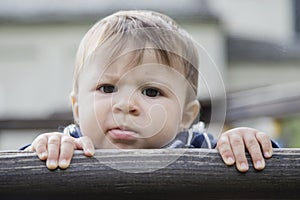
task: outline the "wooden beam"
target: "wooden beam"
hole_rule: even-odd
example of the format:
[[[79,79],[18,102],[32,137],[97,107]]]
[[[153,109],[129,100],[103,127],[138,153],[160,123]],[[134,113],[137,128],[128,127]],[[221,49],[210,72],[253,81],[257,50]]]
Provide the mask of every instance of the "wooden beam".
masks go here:
[[[300,96],[299,92],[294,92],[300,90],[300,82],[295,83],[288,83],[279,85],[275,85],[238,92],[232,93],[227,95],[227,106],[226,121],[231,122],[242,119],[261,117],[273,117],[278,118],[288,116],[294,114],[300,113]]]
[[[255,171],[251,165],[250,170],[246,173],[239,173],[234,166],[229,167],[224,164],[216,150],[198,149],[157,149],[155,150],[97,150],[95,156],[90,158],[84,157],[80,151],[76,151],[70,167],[66,170],[58,169],[50,172],[45,166],[45,162],[39,160],[34,153],[14,151],[0,152],[0,197],[9,197],[13,199],[50,199],[77,198],[92,199],[124,199],[129,198],[136,199],[140,198],[145,199],[187,199],[216,198],[243,199],[284,198],[288,199],[300,197],[300,149],[275,149],[273,157],[266,161],[266,169],[262,171]],[[167,165],[161,168],[165,164]]]
[[[74,122],[72,121],[74,120],[67,118],[69,119],[57,119],[49,117],[50,118],[44,119],[39,119],[35,118],[27,119],[19,119],[14,118],[8,119],[0,119],[0,130],[19,130],[34,129],[32,130],[40,129],[57,130],[59,126],[66,126]]]

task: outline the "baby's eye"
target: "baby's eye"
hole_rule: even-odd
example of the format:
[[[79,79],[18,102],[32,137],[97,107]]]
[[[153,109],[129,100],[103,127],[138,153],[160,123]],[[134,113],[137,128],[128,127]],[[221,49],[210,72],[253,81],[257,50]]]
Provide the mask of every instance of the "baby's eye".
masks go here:
[[[158,89],[154,88],[146,88],[142,90],[142,94],[147,96],[150,97],[154,97],[161,96],[162,94]]]
[[[112,93],[117,91],[116,87],[113,85],[109,84],[105,84],[103,85],[99,87],[98,86],[98,90],[104,93]]]

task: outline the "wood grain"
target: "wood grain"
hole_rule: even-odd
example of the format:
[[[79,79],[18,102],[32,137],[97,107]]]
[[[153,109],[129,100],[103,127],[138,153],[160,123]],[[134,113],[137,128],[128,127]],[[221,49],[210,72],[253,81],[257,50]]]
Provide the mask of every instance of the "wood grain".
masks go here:
[[[198,149],[158,149],[154,150],[97,150],[95,156],[90,158],[84,157],[80,151],[76,151],[70,167],[66,170],[59,169],[51,171],[45,167],[45,162],[38,159],[33,152],[7,151],[0,152],[0,197],[10,197],[14,199],[22,199],[26,198],[35,199],[69,199],[122,199],[126,198],[161,199],[199,199],[203,198],[256,199],[274,199],[283,198],[287,199],[300,198],[300,149],[275,149],[272,159],[266,160],[266,168],[262,171],[255,171],[247,154],[251,167],[247,173],[239,173],[234,166],[229,167],[224,164],[216,150]]]

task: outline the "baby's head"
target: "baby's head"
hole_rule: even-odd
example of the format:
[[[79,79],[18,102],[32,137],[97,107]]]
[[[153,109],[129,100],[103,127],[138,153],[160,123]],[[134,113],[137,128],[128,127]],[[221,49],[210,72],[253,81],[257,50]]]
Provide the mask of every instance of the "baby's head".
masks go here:
[[[198,114],[199,106],[197,99],[198,71],[198,54],[194,43],[188,34],[183,30],[170,18],[159,13],[148,11],[120,11],[103,19],[94,25],[87,33],[82,40],[78,50],[75,67],[73,81],[72,102],[75,121],[80,127],[83,134],[91,137],[96,148],[159,148],[171,142],[179,131],[188,128]]]

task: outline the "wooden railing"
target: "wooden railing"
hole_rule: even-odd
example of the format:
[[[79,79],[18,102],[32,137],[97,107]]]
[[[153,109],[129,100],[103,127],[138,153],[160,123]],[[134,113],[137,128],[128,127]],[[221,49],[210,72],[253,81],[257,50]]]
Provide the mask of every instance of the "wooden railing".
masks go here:
[[[65,170],[58,169],[51,171],[45,167],[45,162],[38,159],[34,153],[30,152],[8,151],[0,152],[0,199],[122,199],[205,199],[209,198],[236,199],[277,199],[281,198],[288,199],[300,199],[300,149],[275,149],[273,158],[266,160],[266,168],[262,171],[257,171],[253,169],[249,156],[247,157],[251,166],[247,173],[239,173],[234,166],[228,167],[222,161],[220,156],[216,150],[196,149],[158,149],[154,150],[97,150],[95,156],[90,158],[83,156],[81,151],[76,151],[70,167]]]

